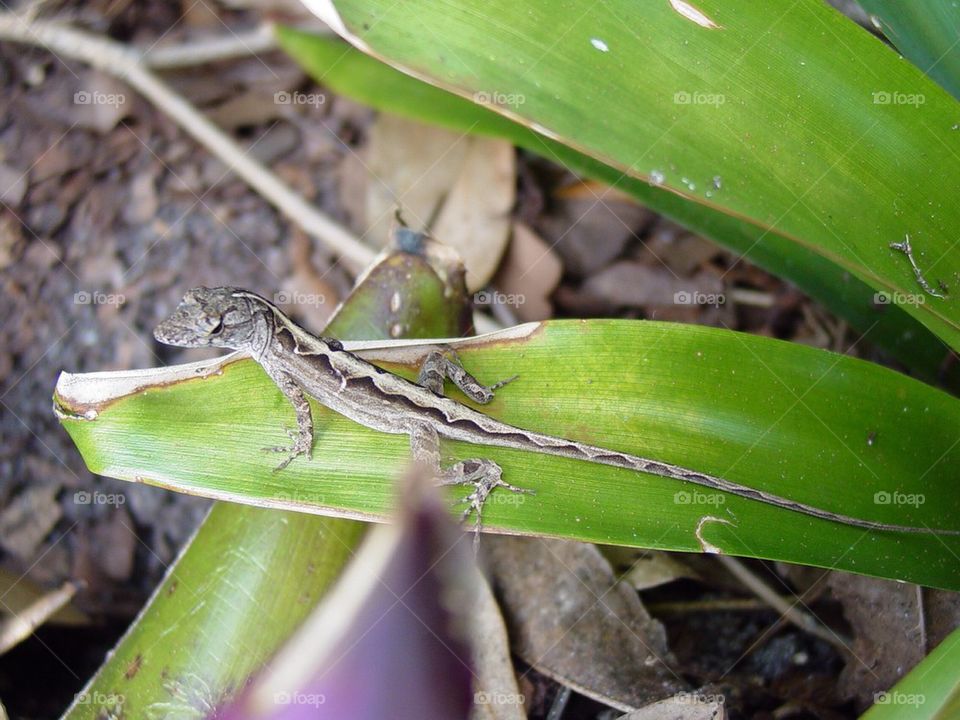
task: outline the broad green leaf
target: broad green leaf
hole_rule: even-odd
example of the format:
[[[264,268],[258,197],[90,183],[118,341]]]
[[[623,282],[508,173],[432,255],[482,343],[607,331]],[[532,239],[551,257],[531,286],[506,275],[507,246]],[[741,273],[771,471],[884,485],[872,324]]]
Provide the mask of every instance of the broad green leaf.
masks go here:
[[[952,252],[960,217],[954,189],[960,185],[960,136],[955,99],[876,39],[818,0],[697,0],[614,0],[587,8],[544,0],[527,3],[496,0],[480,5],[461,0],[440,4],[419,0],[338,0],[325,6],[324,19],[361,49],[415,76],[492,108],[627,174],[783,237],[825,258],[877,290],[884,291],[952,347],[960,346],[960,253]],[[910,236],[921,277],[940,298],[923,290],[907,257],[889,245]],[[883,92],[923,98],[923,102],[883,103]]]
[[[134,624],[65,716],[73,719],[116,716],[143,718],[201,717],[248,681],[299,626],[343,569],[362,536],[365,524],[343,519],[252,507],[231,503],[217,503]],[[396,253],[374,266],[332,319],[329,329],[341,337],[388,337],[397,327],[421,334],[458,334],[463,328],[463,286],[453,281],[445,298],[441,282],[426,259],[407,253]],[[190,473],[191,453],[176,451],[167,459]],[[257,477],[243,464],[232,464],[230,471],[255,483]],[[406,301],[399,306],[382,300],[403,288]],[[130,438],[129,429],[113,439],[149,444],[149,438]],[[165,420],[167,427],[179,423],[174,415]],[[440,267],[444,277],[455,271]]]
[[[889,691],[875,694],[875,704],[862,716],[864,720],[897,720],[904,717],[913,720],[949,720],[960,717],[960,630],[955,630]]]
[[[299,625],[339,573],[361,536],[363,525],[336,518],[312,516],[224,503],[215,505],[188,548],[171,569],[149,603],[88,686],[84,688],[64,717],[71,720],[83,718],[133,717],[154,720],[169,718],[201,718],[226,695],[243,686],[247,679]]]
[[[776,275],[789,279],[860,331],[869,342],[877,343],[926,381],[945,380],[952,388],[959,378],[943,376],[947,350],[942,341],[895,304],[878,304],[876,291],[829,260],[774,233],[770,233],[707,206],[695,203],[632,177],[477,104],[406,75],[331,37],[280,27],[276,29],[281,46],[315,78],[334,91],[381,110],[460,131],[505,138],[520,147],[558,163],[583,176],[595,178],[628,193],[655,210],[746,257]]]
[[[860,0],[860,4],[870,15],[871,19],[897,49],[909,59],[922,71],[935,80],[956,98],[960,98],[960,46],[956,41],[960,33],[960,4],[951,0]]]
[[[957,530],[960,499],[955,489],[960,402],[924,384],[876,365],[812,348],[728,331],[666,323],[604,320],[551,322],[517,327],[501,335],[456,342],[466,367],[486,382],[519,372],[520,379],[503,388],[485,412],[515,425],[667,461],[839,513],[878,522]],[[221,499],[351,517],[384,519],[392,499],[392,481],[409,460],[408,438],[370,431],[315,404],[319,435],[311,462],[300,458],[281,473],[272,472],[277,459],[259,449],[283,443],[294,412],[254,361],[232,357],[199,375],[194,367],[138,375],[64,376],[56,397],[67,429],[93,472]],[[959,536],[870,531],[817,519],[757,502],[627,470],[500,448],[444,443],[445,462],[482,455],[500,463],[508,481],[537,491],[534,497],[498,492],[485,511],[485,526],[503,532],[564,537],[602,543],[773,558],[956,589],[960,587]],[[374,353],[386,367],[412,374],[421,348]]]

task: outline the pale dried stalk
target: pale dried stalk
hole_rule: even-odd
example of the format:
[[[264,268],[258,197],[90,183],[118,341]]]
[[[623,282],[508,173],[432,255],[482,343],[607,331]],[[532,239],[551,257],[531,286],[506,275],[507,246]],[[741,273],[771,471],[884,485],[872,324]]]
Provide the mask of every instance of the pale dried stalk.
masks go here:
[[[845,654],[850,652],[849,639],[842,637],[819,621],[816,617],[798,607],[799,597],[793,600],[785,599],[773,591],[742,562],[733,557],[718,555],[717,559],[738,579],[759,598],[780,614],[782,619],[786,620],[805,631],[831,644]]]
[[[99,70],[110,74],[126,82],[168,115],[195,139],[291,220],[334,252],[355,272],[366,266],[374,256],[373,251],[360,243],[349,231],[310,204],[279,179],[275,174],[247,155],[245,150],[230,138],[162,80],[145,66],[143,55],[132,48],[52,21],[33,20],[9,13],[0,14],[0,39],[42,46],[55,54],[84,62]]]
[[[215,37],[182,44],[153,47],[141,56],[143,64],[155,70],[183,68],[268,52],[277,49],[277,44],[272,27],[264,24],[251,31],[220,37]]]

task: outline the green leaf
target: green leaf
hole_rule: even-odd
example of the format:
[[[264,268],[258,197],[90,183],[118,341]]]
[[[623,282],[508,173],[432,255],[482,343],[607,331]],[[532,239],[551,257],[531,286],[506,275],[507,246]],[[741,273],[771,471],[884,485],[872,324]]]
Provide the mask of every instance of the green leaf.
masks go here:
[[[928,0],[924,2],[896,0],[860,0],[860,4],[870,15],[873,22],[896,47],[922,71],[935,80],[956,98],[960,98],[960,47],[957,42],[960,31],[960,6],[950,0]]]
[[[960,629],[953,632],[889,691],[877,694],[875,704],[862,716],[863,720],[898,720],[905,717],[914,720],[949,720],[960,716]]]
[[[951,252],[960,222],[960,206],[953,195],[960,182],[960,135],[954,98],[877,40],[820,1],[699,0],[650,3],[613,0],[588,11],[545,0],[528,3],[494,0],[481,6],[462,0],[438,4],[421,0],[340,0],[328,6],[324,18],[364,50],[415,76],[467,98],[497,102],[496,110],[638,179],[659,182],[663,188],[778,235],[824,257],[879,291],[889,292],[896,302],[954,348],[960,345],[960,253]],[[906,256],[889,246],[910,236],[920,272],[933,289],[942,283],[953,292],[942,300],[923,291]],[[924,98],[923,105],[878,102],[878,93],[895,91]]]
[[[298,627],[350,558],[365,526],[340,519],[261,509],[225,503],[216,504],[186,551],[177,561],[144,610],[87,687],[63,717],[73,720],[113,717],[162,718],[198,718],[245,682]]]
[[[514,328],[503,335],[456,343],[467,368],[485,382],[519,372],[520,379],[501,390],[486,412],[511,424],[674,463],[842,514],[884,523],[956,530],[959,500],[951,470],[960,459],[960,401],[883,367],[816,349],[727,331],[677,324],[613,321],[559,321]],[[259,448],[283,443],[294,416],[288,403],[254,361],[231,359],[201,378],[194,369],[137,376],[125,390],[117,385],[122,374],[66,376],[56,397],[65,425],[93,472],[217,498],[351,517],[382,519],[391,505],[392,481],[409,460],[408,438],[374,432],[314,404],[319,435],[311,462],[300,458],[281,473],[272,472],[277,459]],[[445,462],[482,455],[500,463],[508,481],[537,491],[533,497],[499,492],[485,512],[485,527],[509,532],[564,537],[602,543],[692,551],[705,550],[810,564],[955,589],[960,588],[960,537],[865,530],[814,518],[754,501],[624,469],[504,449],[444,442]],[[376,351],[384,366],[412,375],[415,351]]]
[[[596,179],[632,195],[645,205],[744,256],[778,276],[789,279],[861,332],[865,339],[878,344],[928,382],[942,379],[946,349],[940,340],[916,320],[895,305],[876,305],[876,291],[831,261],[776,234],[769,233],[705,205],[698,204],[627,175],[479,105],[408,76],[335,39],[278,26],[277,33],[281,46],[316,79],[338,93],[381,110],[459,131],[505,138],[518,146],[556,162],[581,175]]]

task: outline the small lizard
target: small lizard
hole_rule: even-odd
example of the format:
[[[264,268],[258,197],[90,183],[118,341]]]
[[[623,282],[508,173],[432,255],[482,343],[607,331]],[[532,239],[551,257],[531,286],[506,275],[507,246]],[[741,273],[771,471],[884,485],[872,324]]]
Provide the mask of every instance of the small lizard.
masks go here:
[[[298,430],[289,432],[294,444],[289,448],[267,448],[289,453],[275,470],[280,471],[301,454],[310,459],[313,440],[313,422],[307,394],[315,398],[325,406],[369,428],[383,432],[409,435],[413,457],[428,466],[442,485],[460,484],[474,487],[465,499],[464,519],[475,510],[478,530],[484,501],[498,487],[515,492],[531,492],[503,481],[501,467],[488,459],[464,460],[444,470],[440,466],[440,437],[564,457],[662,476],[755,500],[817,518],[871,530],[960,535],[960,531],[923,528],[875,522],[839,514],[690,469],[560,437],[537,433],[503,423],[443,394],[444,381],[447,377],[468,397],[481,405],[491,402],[495,390],[514,378],[488,386],[482,385],[455,360],[436,349],[427,356],[415,383],[389,372],[348,351],[335,339],[313,336],[292,321],[272,303],[251,292],[229,287],[190,289],[172,315],[154,330],[158,341],[180,347],[214,346],[249,352],[294,406]]]

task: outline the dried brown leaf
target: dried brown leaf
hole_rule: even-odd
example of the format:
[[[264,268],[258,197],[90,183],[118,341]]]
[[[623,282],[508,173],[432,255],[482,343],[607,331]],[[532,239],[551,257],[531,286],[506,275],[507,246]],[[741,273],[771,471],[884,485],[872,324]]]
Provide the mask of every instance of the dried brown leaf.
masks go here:
[[[686,689],[686,683],[672,670],[663,625],[649,616],[633,587],[616,581],[608,563],[594,545],[566,541],[491,536],[483,541],[494,576],[494,587],[505,609],[515,652],[538,671],[600,701],[628,712]]]
[[[428,225],[460,173],[470,145],[470,139],[464,135],[424,125],[390,115],[380,114],[371,127],[365,160],[369,176],[366,199],[367,231],[364,238],[367,243],[380,249],[388,241],[395,209],[399,206],[407,223],[415,229],[423,229]]]
[[[544,320],[553,316],[553,308],[549,298],[557,286],[562,276],[562,263],[549,245],[527,225],[517,221],[513,226],[512,237],[502,264],[495,280],[495,286],[507,296],[517,298],[514,310],[518,320],[523,322]]]
[[[507,245],[511,223],[510,215],[515,199],[515,150],[507,141],[488,138],[471,138],[466,156],[456,182],[451,189],[433,226],[433,235],[453,247],[460,253],[467,271],[467,290],[474,291],[486,285],[494,274]]]

